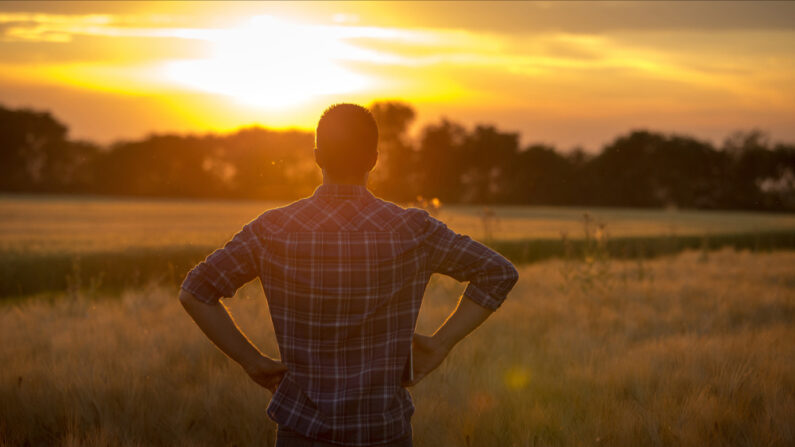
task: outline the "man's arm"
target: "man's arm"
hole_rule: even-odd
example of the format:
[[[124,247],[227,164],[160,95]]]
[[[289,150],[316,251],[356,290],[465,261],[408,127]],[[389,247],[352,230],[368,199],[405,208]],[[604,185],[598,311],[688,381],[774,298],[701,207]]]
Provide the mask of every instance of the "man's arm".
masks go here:
[[[264,355],[256,348],[240,330],[234,322],[225,306],[219,302],[209,304],[201,301],[188,291],[181,289],[179,297],[181,303],[187,312],[209,339],[223,352],[243,367],[246,372],[253,380],[274,393],[287,369],[283,364]]]
[[[414,378],[410,384],[415,384],[429,373],[438,367],[454,346],[488,318],[502,303],[518,279],[518,273],[513,265],[500,254],[467,236],[458,234],[449,229],[442,222],[425,215],[430,233],[425,242],[428,249],[428,266],[432,272],[441,273],[469,283],[455,310],[438,330],[431,336],[415,335],[412,349]]]
[[[414,375],[412,385],[416,384],[441,364],[455,345],[487,319],[494,311],[477,304],[466,296],[462,296],[455,310],[442,325],[435,332],[431,337],[415,334],[413,346],[414,366]]]
[[[231,297],[239,287],[257,276],[257,261],[263,249],[254,229],[258,219],[248,224],[220,249],[215,251],[189,272],[181,287],[179,298],[183,306],[199,327],[215,345],[244,368],[251,378],[264,387],[274,392],[286,370],[282,364],[261,354],[237,327],[223,304],[218,300],[222,297]]]

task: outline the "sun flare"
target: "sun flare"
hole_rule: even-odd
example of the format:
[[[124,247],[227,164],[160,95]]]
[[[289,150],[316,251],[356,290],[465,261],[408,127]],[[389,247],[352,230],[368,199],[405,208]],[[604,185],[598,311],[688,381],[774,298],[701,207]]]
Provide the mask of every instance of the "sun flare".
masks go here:
[[[371,86],[374,81],[367,76],[354,72],[343,65],[342,61],[362,59],[367,56],[366,51],[344,42],[336,27],[311,26],[290,22],[271,16],[255,16],[242,26],[233,29],[197,31],[212,44],[213,55],[205,59],[171,61],[165,65],[166,76],[183,86],[207,92],[225,95],[246,104],[266,109],[277,108],[303,103],[318,96],[357,92]]]

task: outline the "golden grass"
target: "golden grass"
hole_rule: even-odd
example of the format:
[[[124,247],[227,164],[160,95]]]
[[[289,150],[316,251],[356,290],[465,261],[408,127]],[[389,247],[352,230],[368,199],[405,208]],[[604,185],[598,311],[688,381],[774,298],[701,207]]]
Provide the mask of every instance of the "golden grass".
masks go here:
[[[155,248],[167,246],[219,246],[234,234],[244,224],[269,209],[283,204],[275,202],[241,201],[124,199],[72,197],[21,196],[0,196],[0,251],[13,251],[25,253],[75,253],[116,251],[131,248]],[[438,216],[456,231],[480,239],[496,238],[501,240],[530,239],[559,239],[562,231],[573,237],[582,237],[583,213],[588,212],[598,222],[606,224],[611,237],[707,235],[731,233],[748,233],[795,229],[795,214],[778,214],[732,211],[653,210],[606,208],[502,206],[492,208],[497,220],[484,225],[484,208],[476,206],[443,206]]]
[[[763,254],[725,251],[710,254],[690,252],[645,263],[610,261],[609,271],[585,288],[562,283],[566,262],[550,261],[522,268],[520,281],[502,308],[471,336],[458,345],[444,365],[413,390],[417,409],[413,420],[415,446],[725,445],[786,446],[795,442],[795,251]],[[0,306],[0,445],[106,445],[271,446],[275,428],[264,413],[269,397],[205,339],[180,308],[174,289],[155,288],[126,291],[121,298],[55,296],[53,300],[29,300]],[[254,283],[227,302],[240,325],[267,353],[277,352],[262,293]],[[429,286],[418,326],[420,331],[431,331],[452,309],[463,285],[440,277]]]

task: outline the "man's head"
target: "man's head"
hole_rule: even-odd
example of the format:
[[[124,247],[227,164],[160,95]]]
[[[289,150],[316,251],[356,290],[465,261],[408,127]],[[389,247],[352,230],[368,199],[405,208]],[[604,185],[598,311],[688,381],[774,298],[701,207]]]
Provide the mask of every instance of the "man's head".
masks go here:
[[[317,125],[315,143],[315,157],[318,164],[328,175],[337,180],[359,182],[374,167],[377,157],[378,128],[372,113],[366,108],[353,104],[343,103],[333,105],[324,111]]]

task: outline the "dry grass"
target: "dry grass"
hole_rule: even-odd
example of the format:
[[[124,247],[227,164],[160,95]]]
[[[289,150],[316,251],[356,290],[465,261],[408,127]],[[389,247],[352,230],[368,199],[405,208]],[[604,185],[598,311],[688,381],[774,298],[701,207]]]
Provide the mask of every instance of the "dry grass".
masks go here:
[[[457,347],[442,368],[413,389],[417,410],[414,418],[415,446],[656,445],[710,445],[787,446],[795,442],[795,252],[754,254],[725,251],[709,254],[690,252],[645,263],[611,261],[608,272],[584,288],[561,283],[568,264],[553,260],[521,269],[521,280],[502,308],[487,323]],[[205,340],[180,308],[173,289],[128,290],[120,299],[57,296],[53,301],[31,300],[0,306],[0,445],[272,445],[274,427],[264,413],[269,397]],[[262,294],[253,283],[227,302],[242,327],[270,354],[276,350]],[[433,329],[453,307],[463,285],[440,277],[429,286],[419,325],[421,332]]]

